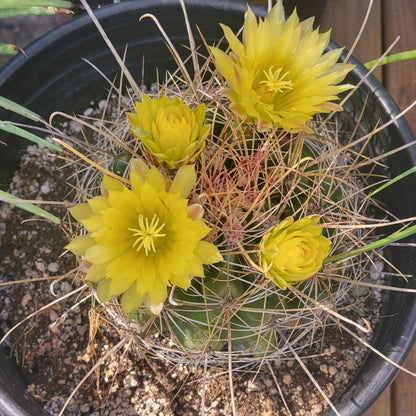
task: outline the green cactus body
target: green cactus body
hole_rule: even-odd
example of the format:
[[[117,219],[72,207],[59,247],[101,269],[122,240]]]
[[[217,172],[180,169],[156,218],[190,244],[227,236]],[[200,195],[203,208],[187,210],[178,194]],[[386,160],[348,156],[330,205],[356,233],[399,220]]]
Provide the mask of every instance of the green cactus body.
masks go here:
[[[233,302],[241,296],[245,290],[245,285],[240,280],[228,280],[223,272],[215,278],[208,276],[201,283],[196,281],[193,285],[195,289],[192,294],[178,289],[175,290],[174,301],[178,303],[178,306],[174,307],[169,315],[169,323],[175,335],[184,348],[199,351],[207,349],[218,351],[223,349],[228,339],[227,332],[227,317],[231,313]]]
[[[276,336],[273,324],[274,323],[273,316],[278,310],[276,307],[278,303],[278,296],[273,295],[263,299],[259,299],[253,302],[245,303],[237,312],[231,321],[231,334],[233,349],[246,352],[254,356],[263,355],[276,349]]]
[[[124,150],[123,152],[114,158],[113,167],[112,169],[114,173],[120,176],[123,176],[130,161],[132,157],[132,155],[130,151]]]

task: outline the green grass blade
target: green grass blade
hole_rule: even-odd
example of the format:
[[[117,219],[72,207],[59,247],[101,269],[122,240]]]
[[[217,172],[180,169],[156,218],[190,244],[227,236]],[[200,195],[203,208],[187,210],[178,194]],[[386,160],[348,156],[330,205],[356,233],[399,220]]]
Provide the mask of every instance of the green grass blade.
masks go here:
[[[17,54],[16,46],[12,44],[10,44],[0,43],[0,55],[7,55],[11,56]]]
[[[403,174],[398,175],[381,186],[372,191],[369,195],[369,198],[373,196],[384,189],[390,186],[396,182],[402,179],[411,174],[416,172],[416,166],[415,166],[411,168],[402,173]]]
[[[51,15],[56,14],[59,12],[67,11],[64,9],[59,9],[55,7],[26,7],[23,8],[0,9],[0,18],[9,18],[22,16],[41,15]]]
[[[348,258],[353,257],[358,255],[390,244],[399,240],[403,239],[416,233],[416,225],[415,225],[408,228],[393,234],[389,236],[363,246],[349,252],[344,253],[337,255],[332,256],[324,260],[322,264],[327,264],[342,260]]]
[[[28,203],[21,199],[9,193],[0,190],[0,201],[3,201],[9,203],[18,207],[50,221],[57,224],[60,224],[60,219],[52,214],[30,203]]]
[[[5,122],[0,121],[0,130],[3,130],[21,137],[40,145],[44,146],[56,151],[62,151],[62,149],[55,145],[43,139],[38,136],[19,127],[9,124],[3,123]]]
[[[377,61],[380,59],[376,59],[365,63],[365,68],[370,69],[376,64],[379,66],[384,65],[395,62],[416,58],[416,50],[412,50],[410,51],[406,51],[395,54],[389,55],[385,57],[379,62]]]
[[[32,111],[31,111],[15,102],[8,99],[0,96],[0,107],[2,107],[16,113],[21,115],[27,118],[37,122],[42,122],[43,120],[41,116]]]
[[[67,8],[71,8],[71,2],[62,0],[1,0],[0,5],[0,9],[13,9],[11,8],[17,9],[31,7],[50,7]]]

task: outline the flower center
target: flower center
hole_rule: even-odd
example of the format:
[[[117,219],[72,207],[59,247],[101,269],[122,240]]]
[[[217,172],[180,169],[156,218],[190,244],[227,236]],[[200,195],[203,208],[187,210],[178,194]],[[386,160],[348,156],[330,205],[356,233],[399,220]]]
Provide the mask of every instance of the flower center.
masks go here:
[[[136,247],[137,246],[136,250],[139,251],[143,247],[147,256],[150,251],[156,252],[155,245],[155,239],[157,238],[166,236],[166,234],[161,232],[166,223],[159,226],[159,219],[155,213],[153,217],[150,222],[146,216],[146,218],[141,214],[139,214],[138,221],[139,228],[135,229],[129,227],[128,230],[134,232],[134,237],[137,237],[132,247]]]
[[[283,79],[289,74],[289,71],[281,75],[282,67],[274,71],[272,65],[266,73],[265,69],[263,72],[266,79],[260,81],[260,86],[257,91],[260,96],[262,101],[268,104],[272,103],[277,93],[281,93],[285,89],[292,89],[294,85],[292,81]]]
[[[186,120],[182,115],[178,108],[174,106],[169,107],[164,109],[159,110],[156,121],[159,128],[163,128],[168,130],[172,130],[182,127],[187,124]]]

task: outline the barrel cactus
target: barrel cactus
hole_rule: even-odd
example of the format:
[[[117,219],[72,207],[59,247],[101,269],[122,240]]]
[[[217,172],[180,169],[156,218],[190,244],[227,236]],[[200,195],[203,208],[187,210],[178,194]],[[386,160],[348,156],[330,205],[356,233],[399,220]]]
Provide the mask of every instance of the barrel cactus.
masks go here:
[[[71,214],[82,226],[67,248],[80,257],[82,270],[102,308],[123,332],[135,337],[148,353],[171,361],[192,362],[199,360],[215,365],[233,362],[262,363],[285,357],[313,343],[318,330],[324,328],[329,318],[344,319],[337,311],[343,304],[351,282],[362,279],[364,262],[371,262],[371,256],[364,256],[357,262],[347,258],[366,251],[364,242],[371,238],[358,227],[342,227],[365,219],[371,202],[362,191],[369,176],[360,171],[361,150],[356,151],[338,135],[336,122],[327,122],[321,114],[340,111],[339,95],[353,87],[342,81],[353,66],[337,62],[342,49],[326,51],[330,35],[313,29],[311,20],[300,22],[295,11],[286,21],[282,3],[278,1],[264,20],[258,20],[248,7],[240,40],[228,26],[222,26],[230,51],[225,51],[214,45],[209,47],[202,66],[193,50],[195,74],[191,80],[184,64],[152,93],[147,90],[136,95],[128,110],[120,109],[111,134],[100,135],[96,145],[109,150],[98,171],[77,182],[88,183],[91,188],[80,190],[80,203],[71,209]]]

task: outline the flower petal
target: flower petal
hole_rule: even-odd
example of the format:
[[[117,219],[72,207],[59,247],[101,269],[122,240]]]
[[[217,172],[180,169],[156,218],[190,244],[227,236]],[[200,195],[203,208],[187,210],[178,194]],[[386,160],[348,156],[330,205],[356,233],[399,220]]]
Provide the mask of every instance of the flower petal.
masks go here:
[[[178,171],[169,189],[169,193],[179,193],[182,198],[186,198],[195,186],[196,180],[196,174],[194,165],[187,165],[181,167]]]
[[[113,295],[110,291],[110,287],[111,281],[110,279],[104,279],[99,281],[97,288],[97,295],[100,301],[102,302],[106,302],[112,299]]]
[[[93,239],[88,235],[81,235],[83,236],[78,236],[73,239],[70,243],[65,246],[65,250],[66,249],[70,251],[74,254],[79,256],[83,256],[88,248],[92,247],[95,243],[95,240]]]
[[[121,298],[121,303],[123,310],[125,313],[129,313],[136,309],[143,303],[145,296],[144,294],[140,294],[136,289],[136,284],[135,282],[131,284],[131,285],[123,294]]]
[[[92,281],[90,282],[95,282],[105,278],[106,274],[106,263],[102,263],[104,264],[94,264],[89,268],[87,274],[86,272],[85,280]]]
[[[70,208],[69,210],[71,214],[76,220],[80,222],[84,219],[87,218],[93,214],[93,212],[91,208],[88,203],[81,203],[83,204],[78,204]]]
[[[200,259],[203,264],[212,264],[223,261],[223,258],[218,249],[215,245],[206,241],[199,241],[195,248],[194,252]]]

